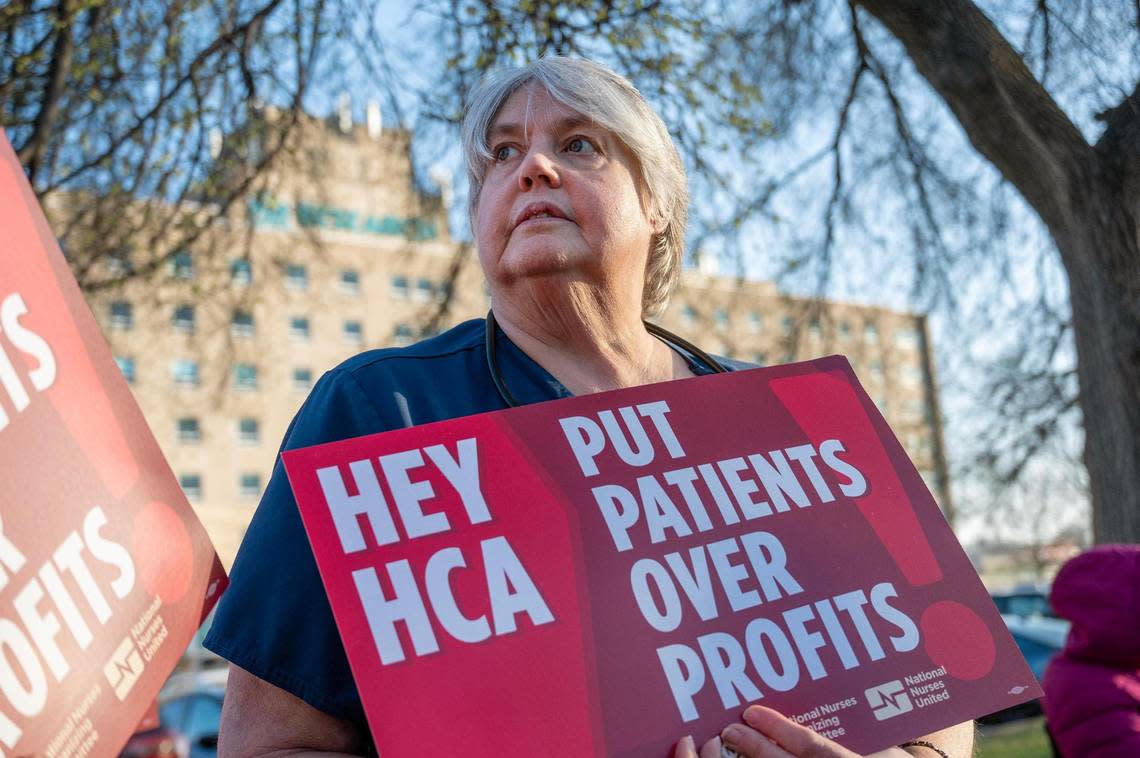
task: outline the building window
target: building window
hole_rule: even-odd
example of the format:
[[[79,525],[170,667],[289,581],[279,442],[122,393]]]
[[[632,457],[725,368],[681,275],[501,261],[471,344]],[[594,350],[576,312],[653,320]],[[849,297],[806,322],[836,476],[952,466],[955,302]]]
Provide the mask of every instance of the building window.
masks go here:
[[[259,497],[261,493],[261,478],[259,474],[255,473],[241,473],[239,481],[239,489],[241,497],[245,499],[255,499]]]
[[[812,318],[809,324],[809,333],[811,337],[818,339],[822,337],[822,326],[819,318]]]
[[[112,328],[126,330],[133,328],[133,307],[131,303],[121,300],[111,302],[109,308],[110,324]]]
[[[794,319],[790,316],[784,316],[781,320],[781,334],[786,337],[792,335],[794,328]]]
[[[181,474],[179,477],[179,483],[184,493],[188,500],[195,501],[201,500],[203,492],[202,481],[200,474]]]
[[[260,442],[260,429],[259,422],[256,418],[250,417],[245,417],[238,420],[238,438],[240,442],[248,444],[255,444]]]
[[[864,325],[863,335],[864,341],[868,344],[877,344],[879,340],[879,334],[877,325],[873,323],[868,323]]]
[[[882,381],[884,377],[883,365],[881,361],[873,360],[868,365],[868,370],[871,377],[876,381]]]
[[[308,368],[294,368],[292,379],[294,389],[300,391],[308,391],[312,388],[313,382],[312,370]]]
[[[895,333],[894,340],[896,346],[901,349],[908,350],[918,349],[920,342],[918,330],[910,329],[904,329]]]
[[[397,275],[392,277],[390,282],[391,296],[395,299],[406,300],[409,296],[409,282],[407,277],[402,275]]]
[[[912,419],[921,417],[928,420],[929,415],[928,410],[928,406],[921,400],[912,398],[902,401],[901,408],[901,412]]]
[[[340,272],[340,288],[343,293],[353,295],[359,294],[360,290],[360,279],[359,272],[354,269],[345,269]]]
[[[172,362],[172,377],[176,386],[186,388],[198,387],[200,380],[198,362],[191,360],[179,359]]]
[[[193,417],[185,417],[177,420],[177,433],[179,442],[195,443],[201,441],[201,430],[199,420]]]
[[[311,333],[310,321],[307,317],[295,316],[290,319],[290,337],[300,340],[306,340],[310,339]]]
[[[923,372],[918,366],[911,364],[905,364],[899,367],[899,376],[902,383],[909,387],[916,387],[921,385],[923,380]]]
[[[128,384],[134,384],[136,380],[136,364],[134,358],[123,356],[115,356],[115,361],[123,377]]]
[[[914,433],[908,436],[908,450],[912,455],[929,459],[933,454],[931,440],[925,435],[921,433]]]
[[[174,311],[172,322],[172,326],[175,332],[191,335],[195,332],[195,310],[193,305],[179,305]]]
[[[838,321],[837,329],[838,335],[841,339],[845,340],[849,338],[851,334],[851,328],[849,322],[845,320]]]
[[[758,366],[764,367],[763,366],[767,365],[767,357],[766,353],[762,352],[757,352],[753,354],[753,362]]]
[[[363,340],[363,332],[362,323],[357,320],[346,320],[343,325],[343,335],[346,342],[353,344],[360,344]]]
[[[254,364],[248,363],[237,363],[234,367],[234,388],[240,390],[256,390],[258,382],[257,373],[257,368]]]
[[[729,325],[729,316],[726,310],[722,308],[717,308],[714,312],[714,324],[719,329],[727,329]]]
[[[433,301],[435,294],[435,286],[429,279],[423,278],[417,279],[415,291],[413,298],[416,303],[427,303]]]
[[[286,274],[285,283],[288,288],[297,291],[307,291],[309,282],[307,267],[301,264],[291,264],[286,267]]]
[[[414,336],[413,331],[409,325],[403,323],[396,325],[394,332],[394,337],[393,341],[396,346],[406,346],[412,343]]]
[[[246,259],[236,259],[231,262],[231,283],[236,286],[243,287],[249,286],[252,282],[252,266],[250,261]]]
[[[105,259],[107,272],[112,278],[118,278],[132,275],[135,271],[132,261],[128,253],[123,252],[110,255]]]
[[[186,251],[179,251],[172,256],[170,260],[170,267],[171,275],[177,279],[189,280],[194,278],[194,262],[190,253]]]
[[[761,333],[763,326],[763,320],[761,314],[755,311],[751,311],[748,316],[748,327],[750,332],[755,333]]]
[[[254,336],[254,318],[252,314],[246,311],[237,310],[233,312],[231,323],[231,333],[236,337],[248,338]]]

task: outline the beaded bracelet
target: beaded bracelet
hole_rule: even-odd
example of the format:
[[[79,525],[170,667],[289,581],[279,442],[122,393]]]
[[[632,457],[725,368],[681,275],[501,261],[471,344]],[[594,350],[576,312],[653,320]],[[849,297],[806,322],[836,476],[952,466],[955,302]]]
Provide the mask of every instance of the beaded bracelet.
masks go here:
[[[899,748],[916,747],[922,747],[927,748],[936,753],[943,758],[950,758],[948,754],[928,741],[920,740],[915,740],[913,741],[905,742],[898,746]]]

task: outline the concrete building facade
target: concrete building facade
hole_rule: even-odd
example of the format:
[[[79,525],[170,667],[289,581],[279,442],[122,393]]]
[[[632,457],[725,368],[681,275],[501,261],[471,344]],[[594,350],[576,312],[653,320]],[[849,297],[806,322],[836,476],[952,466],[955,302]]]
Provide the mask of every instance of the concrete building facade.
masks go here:
[[[405,344],[464,320],[484,315],[490,303],[472,250],[448,236],[444,198],[414,190],[407,133],[311,121],[302,125],[295,162],[274,177],[274,193],[257,195],[215,236],[211,255],[180,250],[157,279],[131,280],[92,296],[91,303],[114,353],[179,481],[229,567],[268,478],[286,427],[321,373],[362,349]],[[922,316],[845,303],[815,303],[783,295],[771,284],[687,271],[660,323],[712,352],[762,364],[782,363],[835,353],[846,354],[945,510],[950,506],[934,373],[925,321]],[[129,250],[120,259],[105,262],[111,268],[131,266]]]

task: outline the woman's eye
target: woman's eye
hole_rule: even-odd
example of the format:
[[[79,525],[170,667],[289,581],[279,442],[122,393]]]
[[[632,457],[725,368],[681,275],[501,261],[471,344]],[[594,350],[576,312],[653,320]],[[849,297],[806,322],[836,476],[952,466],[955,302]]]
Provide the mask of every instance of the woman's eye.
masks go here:
[[[503,145],[496,148],[493,152],[493,156],[496,161],[501,162],[506,160],[512,157],[514,149],[511,145]]]
[[[569,152],[578,153],[592,153],[597,152],[595,145],[588,139],[581,137],[575,137],[568,142],[566,148]]]

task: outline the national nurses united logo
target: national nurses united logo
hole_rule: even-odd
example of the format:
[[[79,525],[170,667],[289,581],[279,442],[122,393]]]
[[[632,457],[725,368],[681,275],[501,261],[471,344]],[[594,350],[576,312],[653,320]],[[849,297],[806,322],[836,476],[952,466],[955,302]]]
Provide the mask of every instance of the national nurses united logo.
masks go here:
[[[905,713],[913,710],[913,705],[901,680],[892,680],[892,681],[869,688],[865,690],[865,696],[877,720],[882,721]]]
[[[116,696],[120,701],[124,700],[142,673],[145,665],[141,655],[129,635],[114,651],[104,667],[104,673]]]

